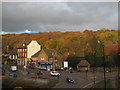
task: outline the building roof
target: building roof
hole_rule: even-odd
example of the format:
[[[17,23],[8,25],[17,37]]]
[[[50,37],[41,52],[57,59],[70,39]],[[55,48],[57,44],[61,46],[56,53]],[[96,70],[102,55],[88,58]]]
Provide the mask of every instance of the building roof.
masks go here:
[[[63,55],[63,60],[66,60],[69,55],[74,55],[76,53],[74,52],[65,52]]]
[[[23,43],[17,48],[20,49],[26,49],[27,48],[27,44],[28,46],[32,40],[27,40],[23,41]],[[22,45],[25,44],[25,46]]]
[[[87,60],[82,60],[76,65],[79,66],[90,66],[90,65]]]
[[[11,53],[10,51],[10,55],[17,55],[17,49],[13,50]]]
[[[49,58],[51,58],[56,52],[59,56],[63,56],[61,54],[56,51],[52,49],[43,49],[45,53],[46,53]]]
[[[39,51],[32,56],[33,57],[38,57],[39,53],[40,55],[41,50]]]
[[[56,53],[60,56],[62,55],[56,51],[52,49],[42,49],[46,54],[49,58],[52,58],[53,54]],[[39,51],[32,56],[33,57],[38,57],[39,53],[40,55],[41,50]]]

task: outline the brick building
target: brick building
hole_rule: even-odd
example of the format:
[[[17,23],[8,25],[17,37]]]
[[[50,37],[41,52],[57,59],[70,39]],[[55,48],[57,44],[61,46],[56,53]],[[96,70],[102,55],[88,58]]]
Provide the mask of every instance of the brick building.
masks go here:
[[[52,49],[43,49],[37,52],[37,53],[32,56],[32,62],[36,62],[39,68],[43,70],[50,70],[61,69],[63,60],[62,57],[62,55],[56,51]]]
[[[25,41],[15,50],[17,51],[12,54],[10,54],[10,59],[12,59],[16,58],[17,60],[17,65],[26,65],[26,66],[32,61],[30,60],[32,55],[33,55],[40,50],[41,50],[41,47],[36,40],[28,40],[30,41]],[[15,53],[15,54],[14,55],[14,53]]]
[[[87,60],[81,60],[77,65],[77,71],[89,71],[90,69],[90,65]]]

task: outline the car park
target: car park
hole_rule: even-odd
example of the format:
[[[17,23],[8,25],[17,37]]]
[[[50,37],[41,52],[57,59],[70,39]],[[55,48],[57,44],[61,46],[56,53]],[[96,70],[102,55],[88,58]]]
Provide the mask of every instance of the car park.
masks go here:
[[[17,75],[15,74],[9,74],[9,77],[17,77]]]
[[[68,77],[66,78],[67,82],[72,83],[74,83],[74,79],[72,77]]]
[[[51,71],[50,74],[52,76],[61,76],[59,75],[61,74],[56,71]]]

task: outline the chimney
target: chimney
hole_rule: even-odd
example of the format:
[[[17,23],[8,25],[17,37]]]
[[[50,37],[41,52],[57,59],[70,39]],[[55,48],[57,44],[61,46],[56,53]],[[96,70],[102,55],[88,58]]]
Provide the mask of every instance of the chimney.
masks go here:
[[[25,43],[22,45],[25,46]]]

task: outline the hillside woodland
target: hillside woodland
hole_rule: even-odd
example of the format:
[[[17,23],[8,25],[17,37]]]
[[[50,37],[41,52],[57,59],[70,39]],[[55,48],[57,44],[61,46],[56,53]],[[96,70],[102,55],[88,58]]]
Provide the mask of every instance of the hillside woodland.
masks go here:
[[[45,49],[53,49],[57,51],[62,54],[63,54],[66,52],[75,52],[75,54],[69,55],[67,59],[68,60],[70,60],[70,62],[78,63],[80,60],[85,59],[89,61],[91,65],[91,66],[95,63],[93,62],[95,59],[96,65],[97,66],[101,66],[104,59],[103,60],[103,55],[106,60],[108,66],[115,66],[118,64],[119,54],[120,50],[118,50],[118,44],[120,39],[119,38],[118,31],[116,30],[101,29],[101,30],[94,31],[90,30],[86,30],[83,32],[78,31],[68,32],[62,32],[58,31],[56,32],[47,32],[31,33],[13,34],[6,34],[2,35],[2,53],[4,54],[9,53],[16,49],[23,41],[32,40],[37,40],[40,45]],[[103,53],[103,42],[104,44],[104,56]],[[75,65],[74,63],[73,67]],[[71,63],[70,65],[72,65]]]

